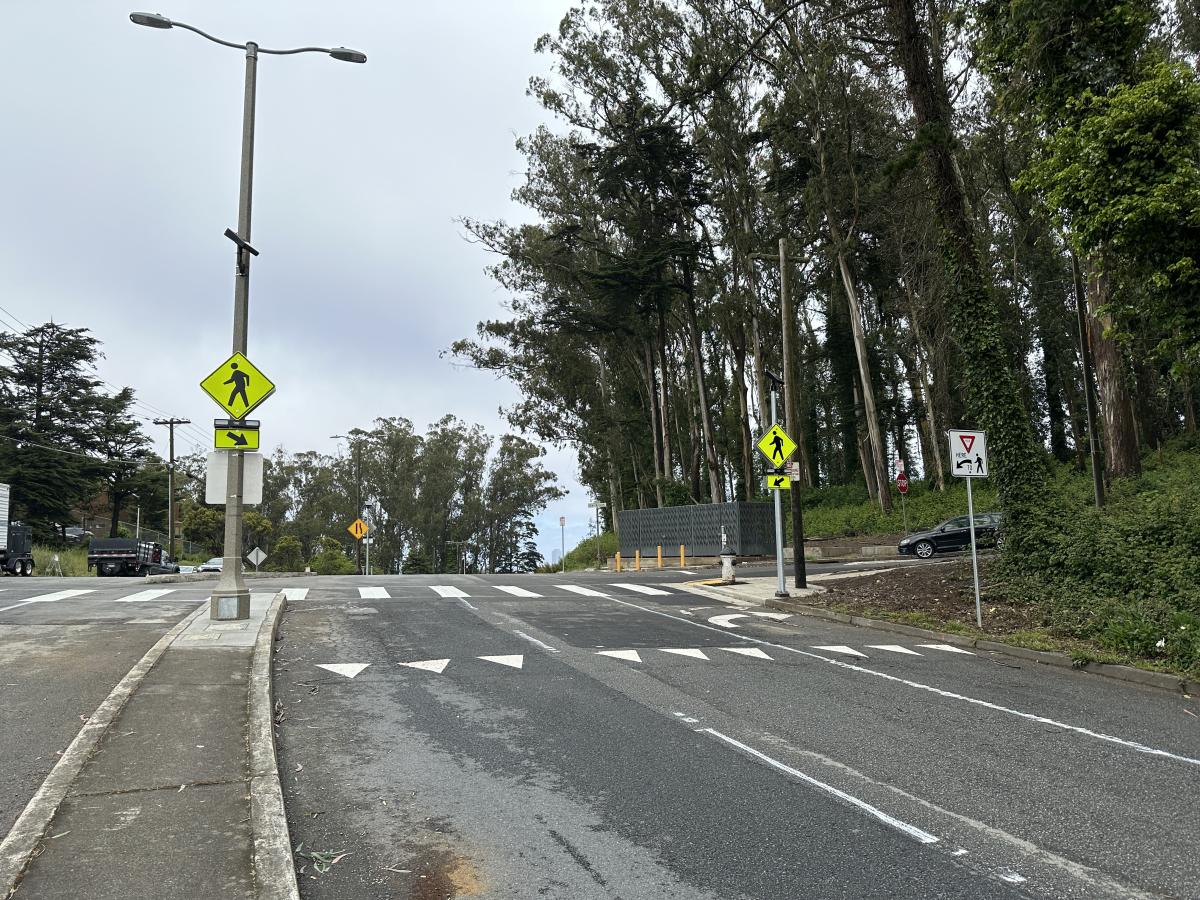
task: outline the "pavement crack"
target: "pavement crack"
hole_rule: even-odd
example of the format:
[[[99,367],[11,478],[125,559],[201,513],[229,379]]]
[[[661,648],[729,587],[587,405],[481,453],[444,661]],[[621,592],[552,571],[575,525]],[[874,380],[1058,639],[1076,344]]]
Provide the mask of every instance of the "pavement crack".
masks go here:
[[[180,783],[174,783],[157,786],[131,788],[116,790],[84,791],[72,791],[73,796],[80,797],[96,797],[119,796],[164,791],[181,792],[182,788],[209,786],[220,786],[247,783],[245,778],[202,780]]]
[[[600,887],[607,887],[607,882],[593,867],[587,857],[567,839],[554,829],[550,829],[548,833],[557,843],[561,845],[576,862]]]

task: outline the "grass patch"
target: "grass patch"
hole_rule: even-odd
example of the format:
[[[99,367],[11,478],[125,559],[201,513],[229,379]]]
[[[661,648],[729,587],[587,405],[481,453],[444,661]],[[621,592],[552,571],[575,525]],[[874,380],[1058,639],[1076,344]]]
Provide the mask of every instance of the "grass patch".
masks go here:
[[[63,576],[70,577],[94,577],[94,573],[88,570],[87,563],[87,549],[82,547],[74,548],[56,548],[45,545],[35,545],[33,549],[33,556],[35,565],[34,576],[46,576],[50,573],[53,557],[57,555]]]
[[[942,493],[921,482],[912,482],[909,493],[902,504],[898,494],[893,492],[894,508],[892,514],[885,514],[878,503],[868,498],[865,486],[859,484],[833,486],[808,490],[803,493],[805,535],[811,537],[850,537],[864,535],[891,535],[903,533],[906,513],[909,532],[926,529],[956,515],[965,515],[967,511],[966,489],[962,479],[954,479]],[[994,511],[998,508],[995,487],[986,478],[974,484],[975,509],[979,512]]]

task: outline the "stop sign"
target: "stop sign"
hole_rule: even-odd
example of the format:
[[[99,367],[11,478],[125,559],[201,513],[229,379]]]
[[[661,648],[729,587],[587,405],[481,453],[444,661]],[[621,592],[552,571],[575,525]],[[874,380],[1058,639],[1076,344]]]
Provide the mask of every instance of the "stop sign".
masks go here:
[[[897,488],[901,494],[907,494],[909,487],[908,476],[902,471],[897,474],[896,479]]]

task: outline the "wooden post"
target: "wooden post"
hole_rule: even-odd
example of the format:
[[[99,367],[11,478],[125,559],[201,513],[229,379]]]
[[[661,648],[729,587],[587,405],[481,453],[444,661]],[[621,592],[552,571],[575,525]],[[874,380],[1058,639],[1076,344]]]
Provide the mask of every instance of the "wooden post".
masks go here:
[[[663,550],[662,545],[658,545],[657,550],[657,554],[658,568],[661,569],[663,568]]]
[[[622,566],[621,555],[618,550],[615,555],[615,571],[619,573],[622,571]]]
[[[680,569],[686,568],[685,545],[681,543],[679,548],[680,556]]]
[[[635,563],[634,570],[640,572],[641,570],[641,561],[640,548],[635,551]]]

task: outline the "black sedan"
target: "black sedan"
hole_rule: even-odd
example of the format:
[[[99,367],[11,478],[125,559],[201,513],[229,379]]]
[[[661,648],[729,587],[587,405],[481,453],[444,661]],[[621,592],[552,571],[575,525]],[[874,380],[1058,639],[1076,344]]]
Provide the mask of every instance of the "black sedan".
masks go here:
[[[899,542],[898,550],[901,555],[914,555],[922,559],[928,559],[938,552],[959,551],[970,547],[970,517],[965,515],[950,519],[930,530],[909,535]],[[1001,518],[999,513],[976,513],[974,517],[977,547],[1001,546],[1002,537],[997,534]]]

